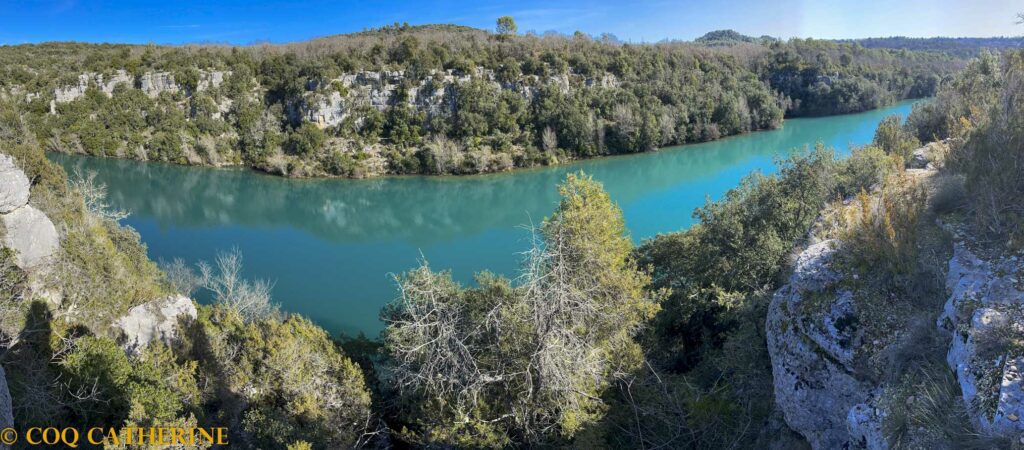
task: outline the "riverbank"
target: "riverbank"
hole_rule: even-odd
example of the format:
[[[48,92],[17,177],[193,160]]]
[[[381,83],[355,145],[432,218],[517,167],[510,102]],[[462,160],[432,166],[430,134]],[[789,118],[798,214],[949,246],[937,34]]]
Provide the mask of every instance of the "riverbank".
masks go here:
[[[389,27],[280,46],[178,48],[171,46],[94,45],[70,43],[0,47],[0,59],[10,63],[0,78],[0,110],[19,115],[48,151],[216,167],[243,166],[286,177],[374,178],[386,175],[469,175],[550,166],[604,155],[634,154],[672,146],[708,142],[753,131],[777,129],[785,117],[813,117],[872,110],[905,98],[931,97],[941,78],[964,65],[964,60],[940,54],[864,48],[851,44],[809,39],[785,41],[714,32],[697,41],[629,45],[583,36],[494,35],[483,30],[439,25]]]
[[[346,152],[352,155],[362,155],[353,160],[362,164],[363,169],[332,173],[302,164],[299,160],[282,154],[271,160],[256,165],[239,162],[222,161],[216,162],[194,156],[181,161],[151,161],[140,159],[138,153],[130,154],[117,153],[99,157],[196,167],[236,170],[252,170],[260,173],[294,179],[373,179],[385,177],[407,176],[456,177],[497,174],[572,165],[587,161],[621,157],[640,156],[650,153],[680,148],[687,148],[740,137],[755,133],[770,132],[784,127],[781,121],[778,127],[752,130],[730,135],[725,135],[709,141],[689,143],[637,152],[609,153],[590,156],[575,156],[559,149],[530,155],[528,150],[521,147],[514,147],[505,153],[490,153],[476,156],[485,160],[494,159],[493,163],[473,163],[471,169],[460,171],[414,173],[393,172],[389,170],[385,155],[397,150],[381,144],[374,144],[358,150],[351,149],[356,143],[349,140],[334,140],[333,145],[347,148]],[[792,118],[786,120],[809,120],[848,115],[862,114],[863,112]],[[925,99],[906,99],[887,106],[883,109],[906,103],[916,103]],[[86,153],[50,150],[50,153],[91,156]],[[450,145],[434,143],[432,145]]]

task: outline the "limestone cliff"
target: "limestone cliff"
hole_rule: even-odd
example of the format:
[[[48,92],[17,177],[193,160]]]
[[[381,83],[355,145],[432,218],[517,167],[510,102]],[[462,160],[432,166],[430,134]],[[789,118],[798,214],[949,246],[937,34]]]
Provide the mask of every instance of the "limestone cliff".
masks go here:
[[[338,125],[356,109],[367,106],[381,111],[398,102],[404,102],[414,110],[432,116],[455,107],[453,86],[476,79],[480,79],[506,90],[512,91],[530,100],[540,86],[553,85],[564,91],[576,88],[611,88],[619,85],[618,79],[610,73],[597,77],[588,77],[561,75],[543,78],[533,75],[523,76],[512,82],[498,82],[494,71],[477,67],[471,74],[458,75],[452,70],[432,70],[420,80],[408,83],[405,71],[361,71],[343,74],[334,78],[310,81],[306,86],[306,91],[301,100],[292,104],[289,113],[293,118],[310,122],[322,127]],[[109,76],[91,72],[78,75],[76,84],[62,86],[54,89],[50,109],[52,114],[56,114],[56,105],[73,101],[83,96],[91,86],[110,97],[118,84],[141,90],[152,99],[164,92],[183,92],[187,96],[192,95],[169,72],[147,72],[136,77],[121,69]],[[200,70],[196,92],[218,89],[232,72],[212,70]],[[225,112],[230,104],[219,104],[220,112]],[[30,100],[40,93],[29,93],[25,96]]]
[[[62,86],[54,89],[53,94],[54,98],[51,102],[50,107],[51,113],[56,113],[56,105],[73,101],[83,96],[91,86],[110,97],[113,93],[115,88],[119,85],[139,89],[151,98],[159,96],[163,92],[176,92],[185,90],[175,79],[173,74],[166,72],[148,72],[136,77],[121,69],[108,76],[92,72],[79,74],[76,84]],[[200,92],[218,88],[231,73],[227,71],[201,70],[199,74],[199,80],[196,86],[196,91]]]
[[[845,232],[830,232],[826,212],[815,233],[829,238],[809,246],[798,254],[790,279],[773,296],[766,323],[767,342],[772,364],[776,403],[790,428],[804,436],[814,449],[958,448],[969,441],[983,448],[1003,448],[1024,438],[1024,258],[978,242],[966,228],[949,225],[922,204],[913,267],[901,269],[880,265],[857,265],[857,255],[876,250],[856,247],[868,245]],[[930,162],[909,162],[928,169],[908,170],[906,176],[919,178],[931,191],[938,173]],[[838,209],[859,211],[856,200]]]

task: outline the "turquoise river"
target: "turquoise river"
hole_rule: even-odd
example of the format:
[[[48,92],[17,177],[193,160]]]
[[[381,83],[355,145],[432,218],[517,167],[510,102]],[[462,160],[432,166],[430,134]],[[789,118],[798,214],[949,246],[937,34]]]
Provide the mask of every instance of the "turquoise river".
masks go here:
[[[878,122],[888,114],[908,115],[912,102],[902,102],[887,108],[853,115],[787,120],[782,128],[643,154],[596,159],[558,166],[492,175],[459,177],[391,177],[367,180],[292,180],[245,170],[223,170],[51,154],[51,158],[69,170],[97,171],[97,180],[107,185],[110,204],[132,213],[123,223],[137,229],[153,260],[181,258],[190,263],[213,259],[216,253],[237,248],[243,253],[246,276],[272,281],[274,299],[285,311],[303,314],[334,333],[376,335],[382,328],[379,309],[397,296],[394,275],[414,267],[422,257],[436,270],[451,270],[455,278],[467,284],[475,271],[488,270],[514,277],[523,252],[529,245],[529,224],[539,224],[557,203],[556,185],[570,172],[582,170],[599,180],[624,212],[626,223],[635,241],[689,227],[694,221],[691,213],[708,199],[718,199],[751,171],[774,172],[776,159],[821,142],[845,156],[852,146],[869,143]]]

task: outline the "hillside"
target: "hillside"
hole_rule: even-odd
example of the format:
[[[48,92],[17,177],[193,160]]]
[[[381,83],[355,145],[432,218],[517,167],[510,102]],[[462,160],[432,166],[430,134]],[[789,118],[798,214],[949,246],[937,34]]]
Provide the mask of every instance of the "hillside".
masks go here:
[[[38,139],[52,151],[213,166],[244,165],[280,175],[365,177],[389,174],[456,174],[490,172],[611,154],[632,153],[780,126],[784,117],[848,113],[876,108],[900,99],[932,96],[941,80],[964,63],[947,55],[875,49],[828,41],[741,39],[728,32],[711,33],[704,41],[692,43],[624,44],[608,37],[498,34],[452,25],[396,26],[284,45],[232,46],[172,46],[60,43],[0,47],[0,89],[4,101],[14,103]]]
[[[853,40],[840,40],[840,42],[856,43],[866,48],[904,49],[910,51],[916,51],[946,54],[962,58],[976,57],[983,51],[991,51],[995,52],[1007,50],[1012,50],[1024,48],[1024,37],[1002,37],[980,38],[961,37],[957,38],[949,37],[913,38],[896,36],[897,37],[857,39]]]

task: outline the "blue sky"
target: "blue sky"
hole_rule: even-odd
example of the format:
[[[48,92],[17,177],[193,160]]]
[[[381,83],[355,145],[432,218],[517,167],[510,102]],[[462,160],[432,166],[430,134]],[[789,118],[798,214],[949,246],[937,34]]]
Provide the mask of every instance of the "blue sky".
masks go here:
[[[172,0],[168,1],[0,0],[0,45],[60,40],[99,42],[159,43],[222,42],[241,44],[266,41],[289,42],[401,22],[413,24],[451,23],[492,29],[496,16],[514,15],[521,32],[553,30],[568,33],[578,30],[591,34],[610,32],[627,41],[656,41],[668,38],[690,40],[710,30],[731,28],[746,34],[782,37],[848,38],[900,35],[923,37],[936,36],[995,36],[1024,34],[1024,26],[1015,24],[1016,13],[1024,11],[1024,0],[910,0],[888,1],[864,0],[720,0],[634,1],[576,0],[568,1],[394,0],[386,1]]]

